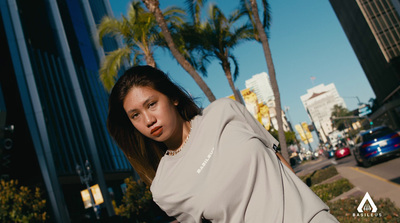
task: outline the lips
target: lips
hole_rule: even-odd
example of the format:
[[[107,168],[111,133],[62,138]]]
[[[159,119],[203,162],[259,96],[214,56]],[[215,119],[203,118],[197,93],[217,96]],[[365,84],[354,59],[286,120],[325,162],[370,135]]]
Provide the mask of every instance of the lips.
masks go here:
[[[151,135],[156,136],[157,136],[157,137],[161,135],[163,128],[160,126],[156,126],[158,127],[153,127],[155,128],[151,129]]]

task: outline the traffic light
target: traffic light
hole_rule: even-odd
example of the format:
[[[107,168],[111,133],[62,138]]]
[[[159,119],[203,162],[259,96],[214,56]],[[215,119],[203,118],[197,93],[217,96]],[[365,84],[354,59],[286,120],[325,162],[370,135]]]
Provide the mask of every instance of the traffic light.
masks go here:
[[[370,125],[372,128],[373,124],[373,122],[370,118],[369,120]]]

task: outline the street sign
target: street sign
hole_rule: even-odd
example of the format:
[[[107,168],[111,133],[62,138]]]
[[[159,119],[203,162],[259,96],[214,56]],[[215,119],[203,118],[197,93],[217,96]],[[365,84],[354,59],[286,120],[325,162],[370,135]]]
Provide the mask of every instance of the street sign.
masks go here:
[[[371,113],[372,112],[369,105],[364,104],[360,106],[359,107],[358,109],[359,113],[359,117],[362,117],[367,115]]]
[[[313,142],[313,138],[311,133],[308,128],[308,126],[306,122],[303,122],[303,123],[296,125],[295,124],[295,128],[299,134],[302,141],[306,144],[312,143]]]
[[[95,185],[90,187],[94,200],[96,206],[104,202],[102,194],[98,184]],[[91,203],[90,193],[88,189],[84,189],[86,190],[82,190],[81,193],[82,199],[84,203],[85,209],[92,207],[92,201]]]

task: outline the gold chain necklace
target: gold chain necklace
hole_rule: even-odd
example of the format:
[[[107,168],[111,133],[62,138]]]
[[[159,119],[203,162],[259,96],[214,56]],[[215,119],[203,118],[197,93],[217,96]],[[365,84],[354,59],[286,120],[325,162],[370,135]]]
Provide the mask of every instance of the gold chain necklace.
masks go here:
[[[180,152],[188,140],[190,136],[192,128],[192,125],[190,121],[189,125],[190,123],[190,129],[188,134],[184,142],[183,143],[178,149],[174,150],[167,150],[165,154],[166,155],[170,156],[174,156]]]

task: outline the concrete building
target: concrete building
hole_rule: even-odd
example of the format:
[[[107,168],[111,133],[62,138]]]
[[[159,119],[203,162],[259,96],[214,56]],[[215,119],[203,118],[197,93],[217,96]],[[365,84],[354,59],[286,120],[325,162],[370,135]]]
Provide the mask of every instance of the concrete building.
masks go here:
[[[2,136],[13,141],[12,148],[3,151],[8,156],[8,166],[1,166],[1,178],[18,179],[21,185],[34,185],[44,189],[52,222],[81,222],[86,214],[93,213],[92,209],[85,210],[80,192],[87,187],[82,184],[76,170],[77,165],[84,167],[87,160],[91,165],[93,179],[90,184],[99,184],[105,202],[100,205],[103,216],[114,216],[111,193],[115,196],[122,196],[121,185],[125,177],[132,176],[134,172],[125,156],[114,143],[107,132],[105,123],[108,109],[108,95],[99,80],[98,74],[99,64],[105,52],[118,48],[118,41],[109,37],[103,40],[104,48],[100,48],[96,39],[96,26],[104,15],[113,15],[108,0],[60,0],[56,1],[40,0],[31,1],[13,0],[0,0],[0,14],[1,76],[0,103],[2,126],[14,126],[15,130]]]
[[[345,33],[359,61],[374,92],[376,96],[375,107],[372,114],[368,117],[374,121],[374,125],[379,125],[383,124],[396,129],[400,129],[400,4],[398,0],[329,0]]]
[[[327,135],[333,131],[331,121],[330,119],[334,105],[338,105],[346,108],[346,106],[343,98],[340,97],[335,85],[332,83],[327,85],[321,84],[310,89],[308,89],[306,94],[300,97],[303,104],[310,117],[314,122],[316,128],[321,138],[325,142],[327,142]]]
[[[255,93],[258,99],[258,103],[263,104],[267,106],[269,110],[270,123],[273,128],[277,130],[279,129],[277,120],[276,115],[275,102],[275,98],[273,92],[268,74],[265,72],[253,75],[250,79],[246,80],[245,83],[246,88]],[[282,109],[282,115],[283,125],[284,131],[291,131],[285,115],[284,111]]]
[[[266,103],[271,100],[274,100],[274,96],[269,77],[267,73],[265,72],[261,72],[263,73],[256,74],[252,76],[253,77],[245,81],[245,86],[257,95],[257,97],[260,103]]]

